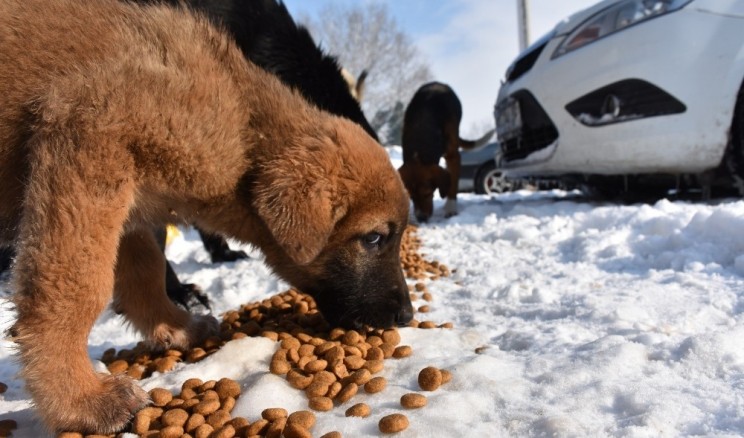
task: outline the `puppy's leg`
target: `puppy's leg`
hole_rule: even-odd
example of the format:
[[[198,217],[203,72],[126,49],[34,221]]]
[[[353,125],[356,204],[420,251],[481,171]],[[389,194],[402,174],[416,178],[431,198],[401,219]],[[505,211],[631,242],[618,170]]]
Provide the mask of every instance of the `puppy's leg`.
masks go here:
[[[248,257],[244,251],[240,250],[236,251],[230,249],[227,242],[224,237],[218,235],[205,232],[201,229],[197,228],[205,249],[209,252],[212,263],[227,262],[232,262],[240,259],[244,259]]]
[[[85,140],[85,132],[63,135],[61,127],[37,133],[29,142],[31,168],[27,183],[25,200],[16,248],[17,256],[13,270],[16,293],[14,299],[18,320],[11,330],[18,347],[22,376],[44,423],[54,431],[70,430],[91,433],[112,433],[124,427],[134,413],[148,402],[148,395],[129,378],[122,376],[98,375],[91,365],[87,350],[88,335],[97,318],[110,300],[113,287],[113,273],[120,233],[133,203],[134,191],[132,164],[124,150]]]
[[[116,277],[114,297],[114,307],[117,312],[123,314],[127,320],[155,346],[161,348],[187,348],[218,332],[219,327],[216,319],[210,316],[201,316],[193,315],[175,305],[165,293],[166,261],[153,233],[148,229],[130,231],[121,238],[116,269]]]
[[[461,157],[459,151],[459,134],[457,125],[448,124],[445,128],[445,136],[447,143],[447,147],[444,156],[448,172],[449,170],[450,182],[444,208],[446,217],[450,217],[456,215],[458,211],[457,204],[457,199],[459,178],[461,167]]]

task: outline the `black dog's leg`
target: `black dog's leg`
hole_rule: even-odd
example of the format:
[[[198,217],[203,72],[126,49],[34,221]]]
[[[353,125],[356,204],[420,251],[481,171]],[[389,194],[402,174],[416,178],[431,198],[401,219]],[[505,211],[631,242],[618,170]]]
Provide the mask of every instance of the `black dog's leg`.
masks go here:
[[[14,251],[12,247],[0,247],[0,274],[8,270],[10,266],[15,255]]]
[[[211,310],[209,299],[197,285],[186,283],[181,283],[176,274],[169,261],[166,260],[166,292],[168,297],[175,303],[182,306],[188,311],[194,306],[199,304],[208,310]],[[167,228],[156,228],[154,232],[158,244],[164,253],[167,235]]]
[[[244,251],[240,250],[236,251],[230,249],[227,242],[224,237],[214,234],[208,233],[196,228],[202,240],[204,246],[210,255],[211,259],[213,263],[224,262],[230,262],[242,259],[249,257]]]

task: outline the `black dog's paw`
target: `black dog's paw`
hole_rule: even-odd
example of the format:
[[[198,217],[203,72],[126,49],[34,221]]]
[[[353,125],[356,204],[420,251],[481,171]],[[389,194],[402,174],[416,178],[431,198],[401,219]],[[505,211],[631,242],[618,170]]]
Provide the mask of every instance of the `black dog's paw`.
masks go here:
[[[176,286],[167,288],[167,294],[172,301],[189,311],[198,306],[202,306],[206,311],[211,311],[211,307],[208,296],[202,291],[200,287],[194,284],[180,283]]]
[[[241,250],[233,250],[226,248],[219,251],[210,252],[210,256],[213,263],[228,262],[233,262],[237,260],[249,258],[246,252]]]

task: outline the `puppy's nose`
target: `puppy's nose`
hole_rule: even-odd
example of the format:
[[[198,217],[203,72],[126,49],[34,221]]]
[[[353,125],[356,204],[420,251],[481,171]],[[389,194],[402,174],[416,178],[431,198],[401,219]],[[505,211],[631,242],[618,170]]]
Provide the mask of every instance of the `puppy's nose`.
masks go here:
[[[413,310],[411,306],[407,306],[402,309],[396,314],[396,324],[399,326],[406,326],[413,318]]]

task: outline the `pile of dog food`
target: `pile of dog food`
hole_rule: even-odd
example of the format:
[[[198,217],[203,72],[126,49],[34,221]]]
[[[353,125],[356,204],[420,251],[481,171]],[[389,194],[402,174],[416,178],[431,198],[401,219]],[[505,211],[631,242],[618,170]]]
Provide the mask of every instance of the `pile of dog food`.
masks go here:
[[[4,438],[12,436],[12,431],[17,428],[17,423],[13,420],[8,419],[4,420],[0,420],[0,438]],[[9,387],[5,384],[0,382],[0,395],[5,393]]]
[[[217,351],[228,341],[249,336],[262,336],[280,343],[270,362],[270,372],[284,377],[292,387],[304,391],[308,400],[308,410],[291,413],[282,408],[266,409],[261,418],[250,421],[241,417],[232,417],[231,411],[240,392],[239,384],[229,379],[203,382],[197,378],[186,380],[177,395],[159,387],[149,392],[154,405],[139,411],[132,423],[130,432],[143,437],[212,438],[255,437],[312,437],[316,414],[346,404],[359,392],[374,393],[383,392],[387,383],[384,377],[375,375],[384,369],[384,360],[405,358],[413,354],[413,347],[400,344],[401,339],[397,329],[384,330],[368,328],[359,331],[328,327],[312,298],[294,289],[258,302],[244,305],[223,315],[219,335],[208,339],[199,346],[186,351],[174,350],[154,352],[144,343],[137,344],[133,349],[107,350],[101,359],[111,373],[124,373],[135,379],[147,378],[155,372],[169,372],[180,362],[191,363],[200,361]],[[418,251],[421,245],[412,226],[405,231],[401,249],[401,264],[406,277],[418,281],[409,287],[412,301],[430,302],[434,299],[423,281],[450,275],[449,269],[440,263],[426,261]],[[419,373],[418,380],[421,391],[433,391],[451,379],[449,371],[428,367]],[[410,423],[402,412],[379,418],[378,427],[382,433],[395,433],[406,429]],[[400,398],[401,409],[415,409],[426,406],[427,398],[420,393],[409,393]],[[373,414],[366,403],[357,403],[345,409],[346,416],[367,417]],[[452,328],[452,324],[413,320],[410,325],[419,328]],[[62,433],[59,438],[82,438],[81,433]],[[340,432],[329,431],[322,438],[341,438]],[[416,309],[421,313],[429,312],[429,304],[423,304]],[[86,438],[100,438],[89,434]]]

